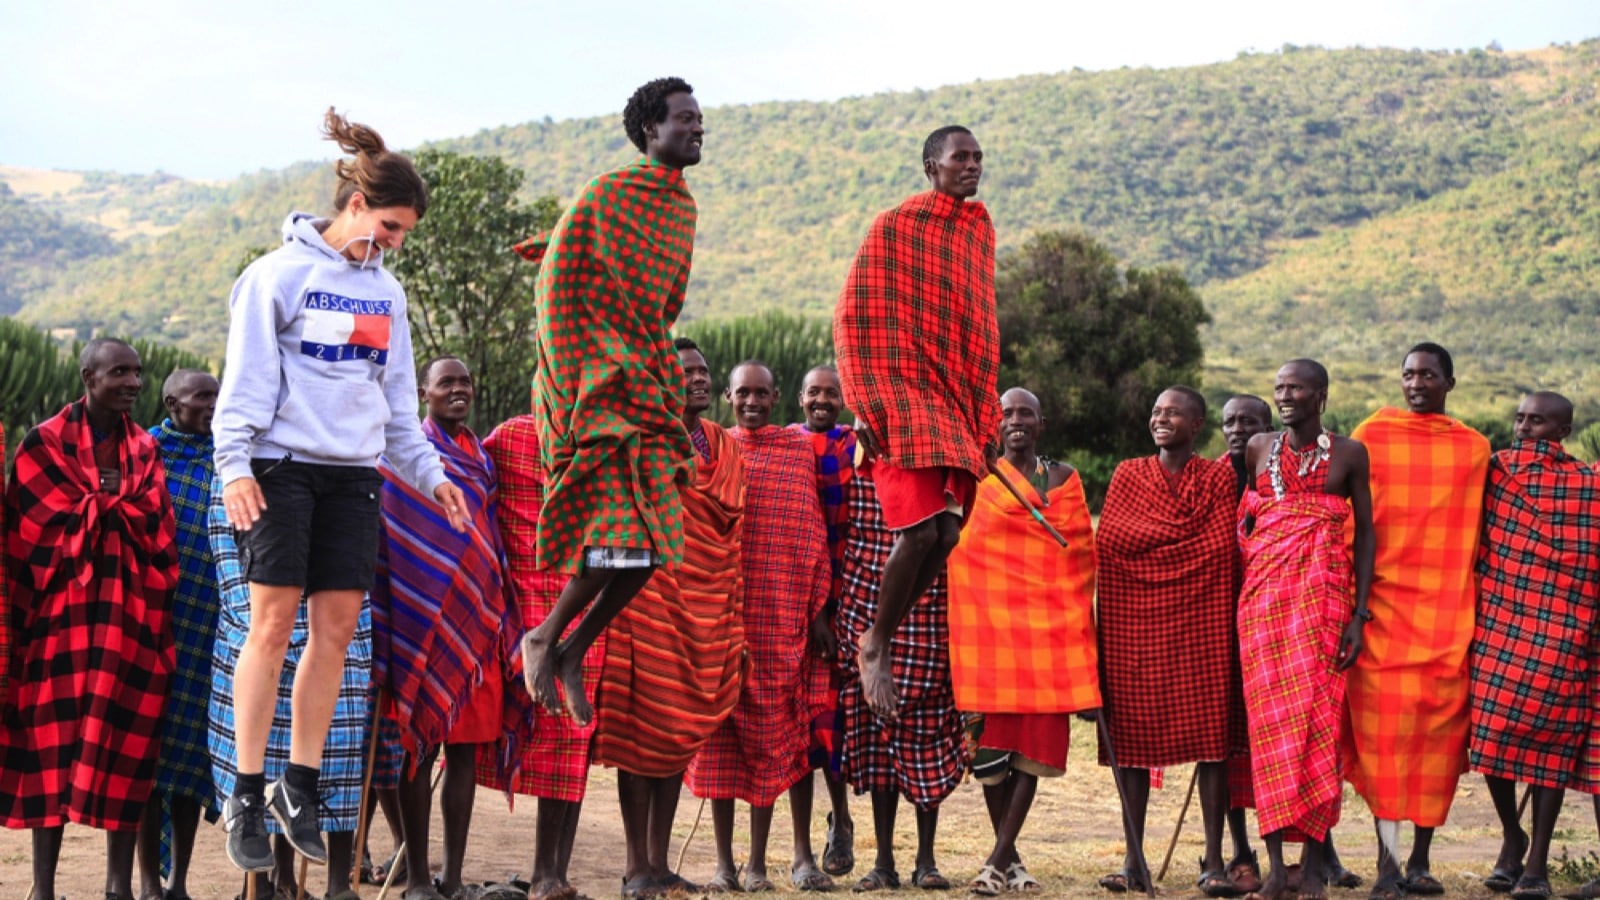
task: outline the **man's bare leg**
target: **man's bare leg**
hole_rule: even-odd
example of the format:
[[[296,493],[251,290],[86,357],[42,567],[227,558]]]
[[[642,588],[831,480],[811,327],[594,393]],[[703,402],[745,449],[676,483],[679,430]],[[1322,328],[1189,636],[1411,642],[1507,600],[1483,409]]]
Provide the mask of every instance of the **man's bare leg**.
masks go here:
[[[1421,875],[1431,875],[1429,871],[1431,848],[1431,843],[1435,829],[1431,827],[1416,826],[1413,847],[1405,868],[1405,877],[1407,881]]]
[[[625,841],[625,866],[623,872],[623,883],[650,876],[649,843],[650,815],[653,793],[649,778],[619,769],[617,773],[617,791]],[[542,845],[545,823],[543,801],[541,801],[539,824],[536,841],[534,892],[539,888],[539,849]]]
[[[874,872],[897,874],[895,866],[894,847],[895,829],[899,800],[899,792],[892,790],[873,790],[871,794],[874,830],[877,848],[874,865]]]
[[[1219,761],[1197,763],[1197,777],[1201,806],[1206,849],[1202,867],[1203,872],[1225,872],[1222,850],[1222,844],[1228,806],[1228,791],[1226,763]]]
[[[926,810],[916,809],[916,824],[918,839],[918,849],[916,859],[916,869],[924,872],[937,870],[935,848],[939,812],[937,808]]]
[[[1301,875],[1298,895],[1305,898],[1326,897],[1326,867],[1324,853],[1325,843],[1308,839],[1304,843],[1301,860]]]
[[[1529,855],[1530,840],[1526,831],[1521,827],[1516,792],[1516,784],[1509,779],[1486,775],[1485,781],[1502,828],[1502,843],[1494,869],[1510,872],[1520,870],[1524,858]]]
[[[563,845],[570,854],[571,842],[569,835],[574,835],[581,803],[547,798],[538,798],[534,861],[529,897],[533,900],[552,900],[576,896],[576,891],[571,888],[566,879],[567,857],[562,854]],[[628,844],[628,868],[631,873],[636,864],[633,827],[625,822],[625,832]],[[619,794],[623,774],[619,772]]]
[[[137,862],[140,879],[140,900],[164,900],[164,890],[160,875],[160,853],[163,792],[153,790],[147,802],[139,825],[137,847]]]
[[[899,533],[884,567],[877,602],[876,620],[860,637],[859,658],[863,697],[873,713],[887,721],[896,719],[898,698],[894,687],[889,643],[917,600],[928,591],[942,570],[948,556],[959,541],[961,520],[951,513],[940,513]]]
[[[31,838],[32,848],[32,872],[35,896],[44,900],[58,896],[54,888],[55,877],[64,831],[62,825],[51,828],[32,828]]]
[[[589,648],[615,617],[648,582],[655,567],[628,569],[590,569],[570,579],[546,619],[524,635],[522,643],[526,685],[533,699],[551,713],[559,713],[562,708],[561,694],[565,693],[565,709],[577,725],[587,725],[593,717],[593,710],[584,694],[582,682],[582,661]],[[583,614],[579,624],[564,641],[560,637],[579,613]],[[560,693],[556,687],[558,680],[563,688]]]
[[[1378,837],[1377,877],[1372,889],[1374,895],[1383,892],[1396,892],[1400,890],[1399,884],[1403,876],[1397,859],[1391,856],[1382,838],[1381,820],[1374,819],[1375,832]]]
[[[476,744],[447,744],[444,749],[445,762],[440,801],[444,834],[443,847],[444,860],[439,879],[439,891],[447,897],[453,896],[461,886],[465,852],[472,817],[476,787],[475,778]]]
[[[669,878],[675,874],[669,866],[668,855],[673,823],[681,792],[684,773],[679,772],[664,778],[648,779],[651,791],[650,810],[648,826],[648,861],[651,873],[658,881]]]
[[[402,761],[399,792],[400,798],[401,824],[405,844],[406,884],[402,896],[412,889],[431,885],[431,875],[428,856],[432,793],[431,774],[437,755],[437,750],[415,761],[408,753]]]
[[[1129,892],[1136,891],[1135,881],[1142,876],[1136,852],[1143,846],[1150,786],[1150,769],[1123,767],[1120,772],[1127,803],[1124,813],[1125,850],[1124,870],[1127,874]],[[1148,886],[1140,884],[1136,888],[1141,891]]]
[[[813,848],[811,832],[814,803],[815,772],[807,772],[789,791],[793,845],[790,871],[792,877],[804,869],[808,870],[808,877],[820,876],[831,884],[831,879],[818,867]]]
[[[710,801],[713,819],[713,834],[717,860],[713,883],[720,884],[738,884],[738,867],[735,860],[732,845],[734,827],[735,803],[734,799],[714,799]]]
[[[134,893],[132,884],[134,863],[138,833],[136,829],[122,831],[108,831],[106,836],[107,844],[106,894],[115,896],[120,900],[134,900]]]
[[[774,806],[750,806],[751,823],[751,848],[746,870],[748,879],[754,882],[770,879],[766,856],[774,813]]]
[[[1287,893],[1287,883],[1286,868],[1283,857],[1283,831],[1274,831],[1263,836],[1269,855],[1269,873],[1257,893],[1265,900],[1279,900]]]
[[[1021,862],[1016,843],[1030,811],[1036,793],[1038,778],[1034,775],[1014,770],[1005,781],[997,785],[984,785],[984,793],[996,841],[986,863],[1004,874],[1012,865]]]

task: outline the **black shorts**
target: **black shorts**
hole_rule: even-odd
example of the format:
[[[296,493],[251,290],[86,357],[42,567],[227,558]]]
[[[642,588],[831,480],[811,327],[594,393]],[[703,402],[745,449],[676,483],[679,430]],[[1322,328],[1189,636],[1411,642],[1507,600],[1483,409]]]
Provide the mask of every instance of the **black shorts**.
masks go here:
[[[383,478],[375,468],[315,464],[284,460],[255,459],[250,463],[267,505],[260,519],[249,531],[238,533],[241,562],[248,581],[265,585],[302,587],[307,593],[329,590],[370,590],[373,582],[380,527],[380,494]]]

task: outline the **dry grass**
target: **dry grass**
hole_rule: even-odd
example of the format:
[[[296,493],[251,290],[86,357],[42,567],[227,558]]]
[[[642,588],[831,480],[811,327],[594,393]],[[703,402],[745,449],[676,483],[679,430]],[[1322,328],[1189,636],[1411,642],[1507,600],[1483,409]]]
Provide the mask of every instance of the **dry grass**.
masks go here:
[[[1095,885],[1097,877],[1120,867],[1123,850],[1116,796],[1110,772],[1096,765],[1090,727],[1076,722],[1068,775],[1044,782],[1020,846],[1031,871],[1046,884],[1045,898],[1105,896]],[[1437,833],[1433,869],[1454,898],[1495,897],[1480,886],[1498,850],[1499,829],[1480,777],[1464,775],[1449,824]],[[469,877],[500,879],[531,867],[534,802],[521,797],[511,813],[500,795],[480,789],[468,854]],[[573,881],[593,898],[613,895],[623,863],[623,845],[616,806],[614,772],[595,769],[572,863]],[[961,896],[989,850],[989,830],[980,789],[969,782],[944,803],[936,846],[939,865]],[[104,840],[87,829],[68,827],[58,885],[69,897],[98,896],[102,889]],[[222,855],[220,829],[203,825],[190,887],[194,900],[222,900],[236,895],[240,879]],[[1158,870],[1193,768],[1185,765],[1166,772],[1166,789],[1153,792],[1146,846],[1152,868]],[[1337,834],[1346,864],[1371,882],[1376,845],[1365,805],[1347,791],[1345,816]],[[1192,805],[1161,893],[1170,897],[1200,897],[1193,886],[1203,848],[1198,803]],[[1595,827],[1587,796],[1572,795],[1561,819],[1553,855],[1565,847],[1575,857],[1595,848]],[[0,897],[23,897],[28,885],[28,838],[25,832],[0,832]],[[791,833],[787,803],[780,800],[770,845],[771,876],[786,892]],[[710,877],[715,865],[709,808],[684,860],[684,874],[695,881]],[[874,851],[869,803],[856,797],[850,805],[857,824],[857,878],[871,867]],[[896,832],[897,862],[903,879],[909,877],[915,848],[914,815],[902,805]],[[685,793],[678,812],[671,852],[674,858],[690,830],[700,801]],[[749,855],[748,810],[739,808],[734,847],[741,862]],[[379,823],[372,845],[376,855],[387,855],[388,833]],[[824,808],[818,808],[813,825],[815,848],[821,853]],[[1331,897],[1364,898],[1365,891],[1333,891]],[[433,859],[441,858],[437,819],[433,833]],[[321,890],[322,875],[312,874],[312,887]],[[825,792],[818,786],[819,807],[826,807]],[[365,888],[363,896],[376,897],[376,888]]]

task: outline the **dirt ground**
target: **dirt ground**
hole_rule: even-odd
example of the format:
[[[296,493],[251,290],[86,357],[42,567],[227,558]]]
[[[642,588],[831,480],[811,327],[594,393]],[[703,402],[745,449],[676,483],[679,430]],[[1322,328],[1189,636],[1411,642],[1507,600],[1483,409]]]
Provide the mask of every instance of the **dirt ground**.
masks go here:
[[[1095,765],[1091,730],[1077,722],[1067,776],[1041,783],[1038,799],[1019,846],[1030,869],[1046,885],[1045,897],[1104,897],[1095,879],[1118,868],[1123,850],[1115,789],[1109,771]],[[1499,845],[1499,829],[1481,776],[1463,775],[1449,822],[1435,836],[1434,871],[1454,898],[1496,897],[1478,884],[1490,870]],[[534,801],[522,797],[509,812],[503,795],[479,789],[466,870],[471,879],[500,880],[530,870]],[[614,772],[595,768],[572,863],[572,881],[591,898],[617,896],[624,844],[616,804]],[[937,847],[940,868],[961,895],[988,853],[989,831],[979,786],[968,782],[943,804]],[[58,877],[58,890],[73,900],[103,897],[104,836],[87,829],[67,828]],[[232,900],[242,880],[223,855],[221,827],[202,825],[189,885],[194,900]],[[1159,869],[1189,782],[1190,766],[1168,771],[1165,789],[1153,792],[1146,849],[1153,870]],[[1345,813],[1336,835],[1346,864],[1371,882],[1376,850],[1370,815],[1359,798],[1347,790]],[[1551,858],[1588,859],[1600,846],[1588,796],[1570,794],[1556,834]],[[1191,807],[1161,892],[1168,897],[1202,897],[1194,887],[1203,843],[1197,802]],[[25,898],[30,886],[30,841],[26,832],[0,831],[0,898]],[[698,882],[713,874],[714,857],[708,809],[684,858],[683,875]],[[870,868],[874,850],[868,798],[854,797],[850,806],[857,823],[855,878]],[[791,836],[787,808],[780,800],[772,836],[773,880],[788,892],[785,868]],[[897,836],[899,872],[909,877],[915,844],[913,815],[903,806]],[[701,802],[685,793],[679,809],[672,848],[674,859],[691,829]],[[748,852],[747,811],[740,811],[734,852],[742,861]],[[389,840],[380,822],[372,843],[375,858],[386,858]],[[308,896],[321,896],[323,873],[313,868]],[[1330,891],[1330,897],[1365,898],[1367,888]],[[820,854],[823,828],[821,808],[817,811],[814,838]],[[439,859],[439,826],[433,828],[433,859]],[[377,897],[377,887],[361,887],[364,898]],[[1410,833],[1402,833],[1402,854],[1409,851]],[[1557,877],[1558,893],[1575,882]],[[818,789],[819,806],[825,805],[825,792]],[[1553,862],[1553,876],[1564,870]]]

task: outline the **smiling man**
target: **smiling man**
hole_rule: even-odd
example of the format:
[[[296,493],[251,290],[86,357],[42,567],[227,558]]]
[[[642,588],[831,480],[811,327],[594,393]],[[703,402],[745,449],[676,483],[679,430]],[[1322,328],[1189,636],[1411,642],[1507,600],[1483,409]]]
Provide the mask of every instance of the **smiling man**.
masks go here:
[[[1501,853],[1485,886],[1517,896],[1549,896],[1548,852],[1566,787],[1590,784],[1584,752],[1591,730],[1592,637],[1600,608],[1600,475],[1565,452],[1560,442],[1572,432],[1573,405],[1561,394],[1539,391],[1524,396],[1514,417],[1516,445],[1492,455],[1484,504],[1484,547],[1476,562],[1479,581],[1476,623],[1469,658],[1471,679],[1469,760],[1473,770],[1484,774],[1504,831]],[[1532,785],[1532,836],[1522,829],[1516,796],[1517,782]]]
[[[1193,388],[1177,385],[1160,393],[1151,412],[1150,429],[1159,454],[1122,462],[1115,470],[1106,495],[1097,537],[1101,682],[1109,734],[1122,771],[1132,829],[1126,836],[1129,848],[1142,845],[1152,768],[1197,763],[1206,845],[1199,887],[1209,895],[1233,896],[1221,853],[1222,830],[1228,804],[1225,760],[1244,743],[1231,689],[1237,644],[1234,620],[1238,568],[1233,471],[1229,465],[1196,456],[1193,447],[1205,423],[1206,403]],[[1142,890],[1131,849],[1123,870],[1100,880],[1109,891]],[[1102,747],[1102,765],[1110,762]]]
[[[855,473],[856,438],[852,427],[837,422],[843,410],[843,397],[836,367],[822,364],[805,373],[798,397],[805,421],[788,426],[810,441],[816,464],[817,490],[826,526],[831,575],[828,603],[818,623],[820,641],[833,641],[833,626],[843,585],[843,562],[849,526],[847,487]],[[842,708],[839,702],[843,674],[837,665],[812,667],[814,697],[829,704],[819,709],[811,724],[811,765],[822,770],[832,809],[828,815],[826,838],[821,867],[828,876],[842,876],[854,869],[854,821],[848,806],[848,786],[840,772],[841,759]],[[793,802],[809,804],[813,785],[805,778],[792,789]]]
[[[758,361],[745,361],[732,370],[726,395],[738,423],[732,430],[747,476],[742,552],[743,614],[750,667],[733,714],[706,744],[689,770],[689,786],[696,795],[711,799],[718,857],[714,887],[755,891],[772,889],[766,866],[766,846],[775,800],[811,773],[807,759],[814,706],[832,706],[824,697],[814,697],[809,674],[813,668],[832,666],[832,641],[816,639],[831,581],[826,549],[826,532],[815,487],[814,461],[809,442],[797,433],[769,423],[778,390],[770,368]],[[811,793],[805,790],[802,803],[791,803],[794,830],[793,885],[800,890],[830,890],[833,881],[817,868],[810,842]],[[732,845],[735,798],[751,804],[751,850],[742,885],[737,885]]]
[[[968,128],[948,125],[929,134],[922,152],[923,171],[933,188],[877,216],[857,253],[834,313],[834,338],[844,401],[857,415],[857,435],[866,457],[859,471],[874,481],[886,526],[897,534],[877,598],[877,619],[862,637],[859,655],[862,693],[871,711],[888,721],[900,714],[889,649],[914,600],[926,593],[941,572],[971,510],[978,480],[984,478],[999,419],[996,382],[1000,359],[994,283],[996,238],[985,206],[973,200],[983,171],[983,152]]]
[[[1321,418],[1329,388],[1327,370],[1314,360],[1288,361],[1275,376],[1274,401],[1286,430],[1254,436],[1246,447],[1253,488],[1245,494],[1244,581],[1237,611],[1255,805],[1271,859],[1271,874],[1259,894],[1266,900],[1277,900],[1293,889],[1308,897],[1321,896],[1329,873],[1329,838],[1341,812],[1342,784],[1338,738],[1344,715],[1346,671],[1359,659],[1373,569],[1374,542],[1366,449],[1358,442],[1325,431]],[[1281,845],[1291,834],[1306,841],[1297,886],[1291,887]],[[1353,525],[1353,552],[1344,539],[1347,521]]]
[[[418,395],[428,411],[421,426],[451,482],[462,492],[469,527],[463,532],[448,527],[435,503],[402,479],[386,457],[380,460],[383,531],[371,600],[373,627],[373,678],[386,702],[382,712],[396,721],[405,755],[400,784],[401,825],[406,847],[407,897],[436,897],[428,858],[432,767],[442,745],[446,760],[442,798],[444,864],[437,884],[444,897],[452,896],[462,887],[462,869],[475,792],[474,768],[479,744],[493,744],[498,760],[518,759],[531,721],[531,701],[523,691],[505,689],[515,675],[513,659],[522,630],[521,615],[505,572],[506,555],[497,520],[498,482],[490,456],[466,423],[475,397],[472,373],[459,358],[444,356],[429,361],[420,369]]]
[[[15,628],[9,663],[13,678],[0,719],[0,820],[9,829],[32,829],[31,859],[36,897],[56,897],[55,874],[66,821],[107,831],[106,895],[130,900],[136,833],[155,778],[161,722],[174,664],[170,611],[180,569],[173,514],[157,442],[127,416],[142,389],[142,366],[138,352],[119,339],[90,340],[79,358],[85,395],[26,434],[5,494],[5,563],[10,589],[8,615]]]
[[[1025,868],[1015,844],[1033,802],[1039,777],[1059,777],[1065,773],[1072,713],[1101,706],[1094,615],[1095,553],[1090,514],[1077,471],[1039,456],[1036,447],[1044,421],[1037,396],[1018,386],[1000,395],[1002,454],[996,465],[1068,542],[1062,549],[994,474],[980,483],[973,517],[949,562],[951,670],[958,705],[975,721],[978,748],[971,766],[983,789],[996,842],[970,890],[984,896],[1043,889]]]
[[[1404,357],[1401,379],[1407,410],[1383,407],[1358,426],[1351,435],[1368,448],[1377,550],[1370,608],[1374,620],[1365,629],[1366,648],[1348,674],[1349,727],[1344,732],[1345,777],[1369,805],[1387,854],[1381,854],[1374,895],[1442,893],[1443,888],[1428,870],[1433,830],[1445,821],[1467,761],[1468,717],[1468,650],[1472,639],[1477,585],[1474,573],[1490,449],[1484,436],[1445,413],[1447,396],[1456,384],[1451,355],[1440,345],[1426,341],[1413,346]],[[1398,821],[1415,822],[1415,844],[1402,874],[1398,861]]]
[[[690,479],[692,447],[682,421],[681,369],[670,338],[689,280],[697,211],[682,170],[701,162],[702,117],[690,85],[678,78],[662,78],[641,86],[623,111],[626,134],[645,158],[592,180],[550,233],[520,243],[518,252],[541,265],[535,287],[537,367],[533,384],[534,408],[547,478],[545,509],[538,528],[538,566],[572,576],[547,619],[523,637],[527,690],[547,709],[565,708],[579,726],[594,715],[582,685],[582,662],[589,647],[660,566],[677,566],[683,555],[682,509],[678,488]],[[567,626],[581,615],[578,626],[568,635]]]

